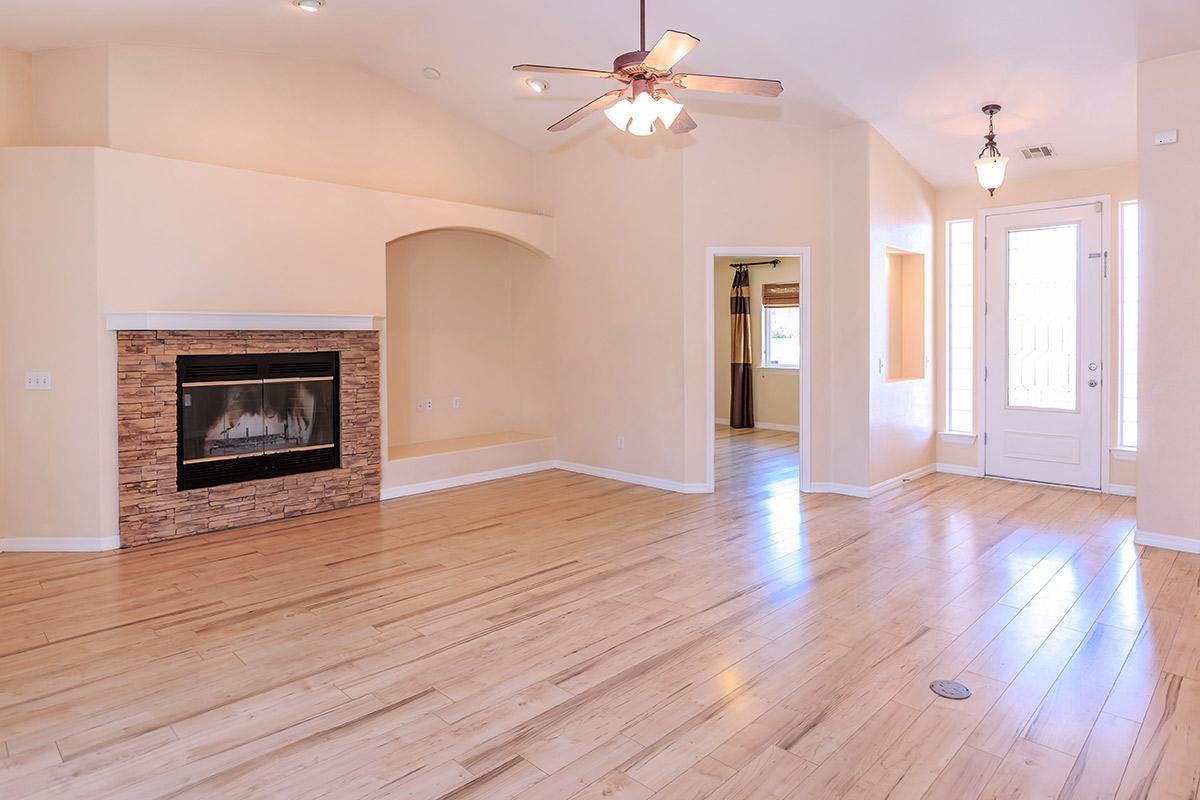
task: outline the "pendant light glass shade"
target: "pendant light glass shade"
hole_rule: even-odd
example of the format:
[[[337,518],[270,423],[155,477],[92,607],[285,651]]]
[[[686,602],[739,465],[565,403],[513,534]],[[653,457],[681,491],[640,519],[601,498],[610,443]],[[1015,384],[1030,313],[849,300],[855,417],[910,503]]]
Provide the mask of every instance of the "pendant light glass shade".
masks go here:
[[[974,164],[981,187],[992,193],[1001,186],[1004,180],[1006,168],[1009,158],[1005,156],[988,156],[977,159]]]
[[[661,96],[656,101],[656,105],[659,118],[665,127],[670,128],[684,108],[682,104],[676,102],[665,96]]]
[[[606,116],[615,127],[622,131],[627,129],[632,118],[632,102],[627,98],[623,98],[603,111]]]
[[[635,97],[632,103],[632,119],[630,125],[631,129],[636,127],[641,131],[648,127],[652,129],[653,123],[659,113],[655,100],[649,92],[641,92]]]
[[[670,128],[685,107],[664,94],[656,98],[652,92],[648,90],[639,92],[633,100],[624,97],[604,110],[604,114],[617,129],[639,136],[648,136],[654,133],[656,121],[661,121],[663,127]]]

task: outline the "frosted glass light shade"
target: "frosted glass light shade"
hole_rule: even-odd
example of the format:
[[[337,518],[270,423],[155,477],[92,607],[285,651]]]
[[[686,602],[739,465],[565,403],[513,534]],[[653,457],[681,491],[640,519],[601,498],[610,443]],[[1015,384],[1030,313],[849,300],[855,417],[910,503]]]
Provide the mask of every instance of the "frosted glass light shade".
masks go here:
[[[631,109],[632,115],[631,127],[636,125],[640,130],[647,126],[652,127],[654,121],[659,115],[659,110],[656,102],[649,92],[641,92],[634,98]]]
[[[664,96],[657,99],[656,106],[659,118],[665,127],[669,128],[675,121],[685,106]]]
[[[625,131],[628,127],[632,118],[633,113],[632,109],[633,105],[628,98],[623,98],[606,109],[605,108],[604,113],[611,123],[621,131]]]
[[[993,156],[977,159],[974,164],[981,187],[991,192],[1000,187],[1004,180],[1006,168],[1009,158],[1004,156]]]
[[[635,118],[631,122],[628,128],[628,132],[637,136],[649,136],[654,133],[653,118],[649,120],[639,120]]]

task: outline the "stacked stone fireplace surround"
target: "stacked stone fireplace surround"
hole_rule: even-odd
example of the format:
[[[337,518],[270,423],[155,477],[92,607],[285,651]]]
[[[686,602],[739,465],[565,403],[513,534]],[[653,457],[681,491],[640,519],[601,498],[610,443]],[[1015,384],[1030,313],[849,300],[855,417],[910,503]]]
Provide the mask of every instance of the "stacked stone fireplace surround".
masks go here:
[[[381,481],[380,362],[377,331],[157,331],[117,331],[119,484],[119,531],[122,548],[378,501]],[[200,489],[177,491],[177,355],[311,352],[336,350],[340,355],[341,468]]]

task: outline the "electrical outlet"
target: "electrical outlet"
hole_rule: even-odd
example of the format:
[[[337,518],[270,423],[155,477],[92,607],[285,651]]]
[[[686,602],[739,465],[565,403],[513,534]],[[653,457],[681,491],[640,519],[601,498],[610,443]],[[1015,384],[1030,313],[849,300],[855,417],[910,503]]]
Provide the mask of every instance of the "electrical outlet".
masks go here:
[[[424,402],[424,406],[426,411],[432,411],[434,406],[432,399],[426,399]]]
[[[1159,132],[1155,134],[1155,145],[1165,145],[1178,143],[1178,129]]]
[[[456,409],[461,409],[462,405],[462,401],[461,397],[456,396],[452,398],[452,408],[458,410]]]
[[[618,449],[624,449],[625,445],[625,439],[623,435],[619,435],[616,440]]]
[[[24,388],[27,390],[49,390],[53,387],[50,372],[26,372],[24,376]]]

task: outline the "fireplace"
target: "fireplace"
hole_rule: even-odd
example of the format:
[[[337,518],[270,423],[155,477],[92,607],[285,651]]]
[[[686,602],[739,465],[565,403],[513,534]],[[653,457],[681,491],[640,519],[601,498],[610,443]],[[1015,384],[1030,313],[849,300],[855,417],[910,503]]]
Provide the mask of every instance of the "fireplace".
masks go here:
[[[337,352],[218,355],[179,355],[176,364],[178,409],[177,426],[177,488],[186,490],[337,468],[341,467],[339,357]]]

